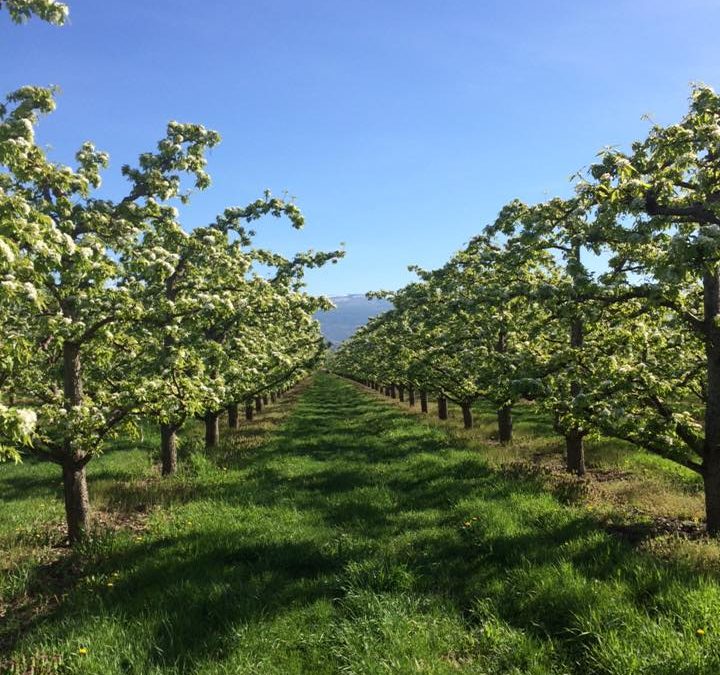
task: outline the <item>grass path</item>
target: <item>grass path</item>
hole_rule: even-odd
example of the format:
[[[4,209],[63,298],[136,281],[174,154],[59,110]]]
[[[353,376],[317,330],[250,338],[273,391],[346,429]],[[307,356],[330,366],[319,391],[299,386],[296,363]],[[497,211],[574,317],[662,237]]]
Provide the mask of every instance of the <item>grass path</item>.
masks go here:
[[[150,477],[146,450],[117,450],[100,459],[90,482],[108,508],[151,507],[139,533],[125,528],[97,540],[73,564],[78,577],[51,609],[34,620],[10,643],[5,668],[37,672],[118,673],[247,673],[288,675],[292,673],[619,673],[720,673],[720,585],[716,579],[660,562],[602,531],[587,510],[562,505],[530,479],[500,473],[485,462],[479,452],[461,448],[441,429],[424,425],[339,379],[319,374],[277,426],[247,431],[257,442],[228,444],[210,456],[198,453],[183,459],[187,470],[171,482]],[[58,516],[45,465],[0,468],[0,508],[10,515],[4,524],[0,511],[0,546],[19,545],[15,531],[23,510],[47,507],[50,520]],[[47,581],[47,568],[18,560],[13,583],[0,582],[6,607],[13,607],[13,597]],[[115,470],[124,480],[100,482]]]

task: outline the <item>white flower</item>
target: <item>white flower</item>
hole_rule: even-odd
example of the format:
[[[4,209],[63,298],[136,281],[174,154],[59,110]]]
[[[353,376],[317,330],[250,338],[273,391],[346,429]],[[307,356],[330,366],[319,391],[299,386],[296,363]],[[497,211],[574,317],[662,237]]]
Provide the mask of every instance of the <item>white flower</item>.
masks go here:
[[[4,240],[0,238],[0,255],[5,258],[8,262],[12,263],[15,259],[15,255],[11,248]]]
[[[34,431],[37,421],[37,416],[35,412],[29,409],[18,409],[16,412],[20,433],[24,436],[29,436]]]
[[[70,235],[63,233],[63,237],[64,243],[69,253],[72,254],[75,252],[76,245],[74,241]]]
[[[33,284],[29,282],[25,282],[23,285],[28,297],[32,301],[36,301],[38,296],[37,294],[37,290]]]
[[[24,128],[26,134],[26,138],[31,141],[33,140],[34,136],[34,128],[31,122],[26,117],[18,121]]]

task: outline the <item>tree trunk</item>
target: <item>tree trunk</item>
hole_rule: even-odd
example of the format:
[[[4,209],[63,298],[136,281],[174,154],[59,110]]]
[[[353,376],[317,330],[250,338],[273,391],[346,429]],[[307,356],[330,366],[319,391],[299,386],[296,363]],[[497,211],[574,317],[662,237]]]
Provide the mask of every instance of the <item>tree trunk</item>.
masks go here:
[[[403,385],[399,385],[398,388],[398,395],[400,403],[405,401],[405,388]]]
[[[583,442],[584,432],[580,427],[576,426],[565,432],[567,456],[567,470],[578,475],[584,475],[585,470],[584,443]],[[575,318],[571,325],[571,347],[577,350],[582,349],[584,342],[583,320],[579,318]],[[580,382],[576,380],[570,383],[571,396],[575,399],[582,394],[582,386]]]
[[[256,396],[258,397],[255,397],[255,411],[259,413],[260,412],[262,411],[263,404],[262,399],[260,396]]]
[[[161,450],[162,472],[163,476],[171,475],[176,472],[177,464],[177,443],[176,426],[168,424],[160,424],[161,438]]]
[[[64,444],[63,451],[64,457],[62,466],[63,470],[63,481],[65,508],[69,542],[72,546],[84,539],[89,525],[89,516],[90,510],[85,468],[85,455],[75,451],[71,440],[67,439]],[[82,371],[80,353],[80,344],[66,341],[63,345],[63,388],[65,403],[65,407],[68,411],[74,406],[82,405],[83,393]]]
[[[80,345],[72,342],[65,342],[63,345],[63,383],[66,409],[70,410],[74,406],[81,405],[83,397],[83,387],[81,370]]]
[[[420,394],[420,398],[421,412],[428,413],[428,398],[426,390],[421,390]]]
[[[238,404],[236,403],[231,405],[227,407],[228,421],[228,425],[230,429],[235,430],[239,430],[239,415]]]
[[[396,391],[396,387],[395,384],[391,384],[390,387],[390,397],[393,399],[395,399],[397,395]]]
[[[720,331],[717,327],[718,316],[720,315],[720,285],[717,268],[711,272],[706,272],[703,279],[704,293],[705,345],[707,368],[707,398],[705,408],[705,434],[703,446],[703,476],[705,491],[706,525],[708,532],[714,536],[720,535]]]
[[[161,441],[161,472],[163,476],[173,475],[177,468],[177,432],[182,424],[168,424],[162,423],[160,427]],[[167,277],[165,283],[165,298],[174,303],[178,292],[178,282],[182,275],[182,269],[185,264],[181,259],[176,267],[174,273]],[[176,340],[172,335],[166,334],[163,338],[163,352],[162,357],[164,362],[168,362]]]
[[[705,492],[706,526],[708,533],[713,536],[720,536],[720,454],[715,453],[707,456],[703,462],[703,479]]]
[[[465,429],[471,429],[473,426],[473,418],[471,404],[470,402],[462,402],[461,406],[463,419],[463,424]]]
[[[586,470],[585,465],[583,433],[576,428],[570,430],[565,434],[566,444],[566,452],[567,470],[577,475],[584,475]]]
[[[512,411],[512,406],[508,405],[504,405],[497,411],[498,429],[498,436],[500,443],[505,444],[512,441],[513,428]]]
[[[262,396],[263,405],[268,405],[269,401],[267,393]]]
[[[271,403],[276,403],[277,399],[276,393],[271,391],[270,398]]]
[[[512,439],[512,409],[510,405],[505,405],[497,410],[498,434],[499,443],[509,443]],[[508,349],[508,336],[506,327],[503,325],[500,329],[496,346],[496,351],[501,354],[507,353]]]
[[[212,448],[217,446],[219,441],[219,414],[216,412],[206,412],[205,417],[205,448]]]
[[[69,544],[73,545],[81,541],[86,535],[89,524],[89,515],[90,509],[85,467],[79,465],[69,457],[63,467],[63,480],[65,507]]]
[[[409,406],[412,407],[415,405],[415,391],[413,387],[409,385],[408,390],[408,398]]]
[[[248,401],[245,405],[245,419],[248,421],[252,421],[254,415],[254,411],[252,401]]]
[[[440,396],[438,399],[438,415],[439,419],[444,420],[448,420],[448,407],[447,398],[444,396]]]

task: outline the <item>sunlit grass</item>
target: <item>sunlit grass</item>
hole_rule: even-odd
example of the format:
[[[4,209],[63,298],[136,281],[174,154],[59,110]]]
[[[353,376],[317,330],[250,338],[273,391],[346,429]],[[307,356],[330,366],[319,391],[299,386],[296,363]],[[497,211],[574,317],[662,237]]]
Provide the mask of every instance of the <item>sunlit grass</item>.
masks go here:
[[[586,441],[586,457],[592,489],[587,501],[601,509],[612,508],[653,516],[697,520],[704,517],[703,483],[699,475],[673,462],[651,454],[626,442],[608,438],[591,438]],[[422,414],[418,403],[413,409],[404,403],[367,390],[373,396],[414,415],[429,427],[445,429],[456,442],[477,449],[488,463],[497,468],[517,462],[531,462],[539,467],[562,469],[563,464],[564,442],[553,430],[550,418],[531,403],[521,402],[514,409],[514,442],[508,445],[497,443],[497,420],[491,405],[483,400],[474,405],[474,427],[469,430],[463,429],[460,407],[449,403],[449,419],[445,421],[437,419],[437,401],[430,401],[428,415]]]
[[[217,450],[206,454],[193,439],[186,442],[180,475],[170,480],[158,479],[153,445],[112,451],[92,464],[90,486],[97,508],[127,522],[112,523],[77,557],[51,551],[61,514],[56,472],[42,464],[0,468],[3,490],[0,542],[10,557],[24,550],[28,558],[8,565],[15,581],[2,581],[0,601],[6,610],[22,609],[21,626],[5,620],[0,629],[6,670],[78,673],[518,673],[720,673],[720,586],[714,573],[697,573],[697,556],[646,544],[636,548],[606,531],[586,504],[563,505],[540,479],[499,468],[521,450],[497,448],[478,429],[476,442],[464,443],[460,430],[414,418],[338,379],[320,374],[294,405],[286,398],[261,425],[250,425]],[[43,592],[54,583],[58,597],[42,606]],[[553,439],[528,440],[532,448],[552,447]],[[704,544],[710,571],[716,544]],[[44,554],[61,560],[54,565],[37,564]]]

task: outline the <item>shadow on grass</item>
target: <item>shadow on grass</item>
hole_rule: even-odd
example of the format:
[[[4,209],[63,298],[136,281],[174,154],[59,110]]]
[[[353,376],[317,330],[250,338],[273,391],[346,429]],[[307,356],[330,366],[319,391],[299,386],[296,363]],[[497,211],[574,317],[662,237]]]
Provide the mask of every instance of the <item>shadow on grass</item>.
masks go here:
[[[43,634],[82,634],[90,617],[121,617],[122,623],[152,625],[152,647],[146,654],[147,664],[185,669],[210,658],[221,662],[236,645],[238,627],[269,622],[297,608],[326,600],[341,619],[345,597],[351,592],[411,593],[450,604],[473,631],[481,627],[476,610],[479,600],[491,602],[500,619],[540,641],[552,640],[559,664],[577,673],[591,671],[590,654],[599,639],[587,626],[629,616],[645,617],[665,611],[656,599],[695,589],[705,581],[678,566],[664,566],[601,530],[589,515],[561,506],[531,478],[508,478],[462,447],[451,446],[442,430],[430,429],[358,392],[352,385],[322,375],[302,396],[282,400],[275,419],[263,429],[249,427],[207,455],[213,465],[204,473],[167,482],[163,506],[191,510],[172,512],[142,544],[122,540],[100,551],[94,569],[100,578],[121,571],[120,581],[95,593],[73,591],[51,616],[43,617]],[[130,483],[107,487],[119,505],[144,498]],[[18,496],[24,490],[45,489],[44,481],[16,488]],[[297,406],[281,426],[279,420],[292,406]],[[221,474],[215,464],[231,467],[231,472]],[[38,625],[28,624],[30,635]]]

